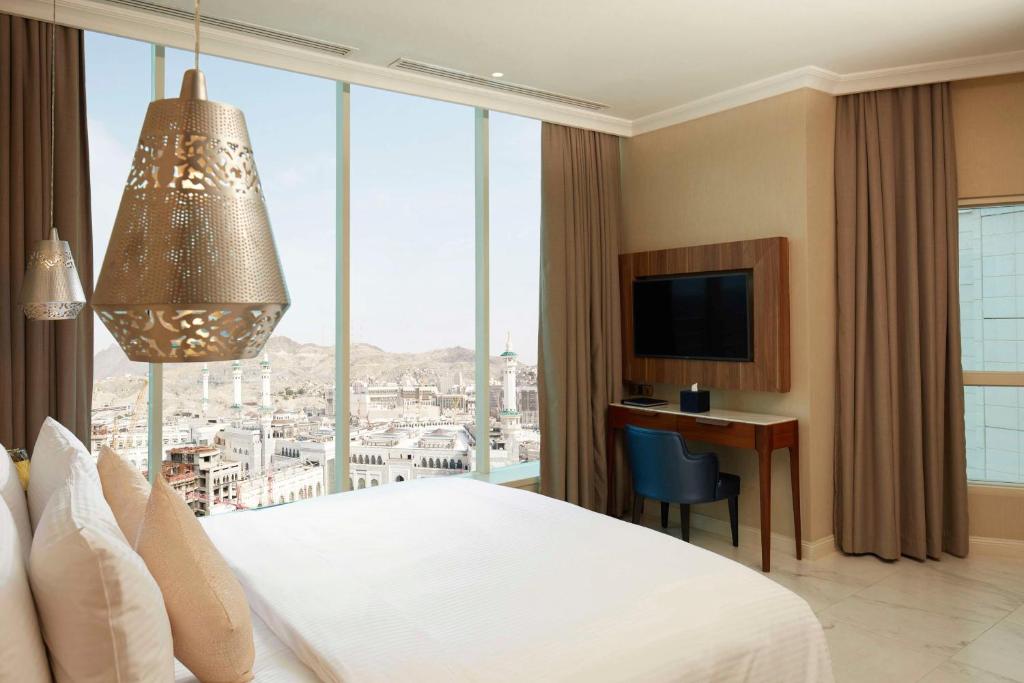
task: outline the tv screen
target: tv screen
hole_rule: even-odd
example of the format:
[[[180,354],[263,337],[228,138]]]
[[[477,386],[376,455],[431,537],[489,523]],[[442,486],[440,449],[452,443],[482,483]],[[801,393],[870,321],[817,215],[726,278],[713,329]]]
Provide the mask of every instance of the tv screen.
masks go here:
[[[636,279],[633,285],[634,331],[634,353],[638,356],[734,361],[752,361],[752,274],[747,270],[693,275],[661,276]]]

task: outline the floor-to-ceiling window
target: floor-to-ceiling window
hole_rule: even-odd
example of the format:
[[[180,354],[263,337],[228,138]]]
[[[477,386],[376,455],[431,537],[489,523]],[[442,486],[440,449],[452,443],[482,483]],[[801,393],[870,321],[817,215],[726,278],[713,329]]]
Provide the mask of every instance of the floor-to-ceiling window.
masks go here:
[[[540,238],[540,122],[533,119],[492,112],[489,120],[490,328],[491,354],[498,361],[491,364],[492,381],[501,387],[494,409],[498,420],[498,437],[491,451],[491,468],[538,460],[541,456],[537,376]]]
[[[152,96],[151,73],[151,46],[145,43],[88,31],[85,35],[87,105],[93,242],[94,276],[98,277],[148,104]],[[95,358],[94,357],[91,450],[95,455],[103,445],[112,446],[142,470],[146,467],[148,447],[147,434],[148,415],[147,368],[145,364],[131,362],[87,306],[81,314],[93,317]]]
[[[349,473],[352,489],[431,476],[455,475],[473,468],[476,440],[490,436],[474,434],[475,393],[496,388],[474,386],[475,276],[474,251],[474,147],[473,108],[364,87],[351,87],[351,230],[350,315],[351,337],[349,379],[350,444]]]
[[[209,99],[233,105],[243,110],[292,304],[259,357],[237,362],[165,365],[164,371],[163,406],[164,460],[168,469],[181,464],[195,466],[201,479],[219,477],[222,485],[207,487],[204,513],[277,504],[321,495],[329,489],[334,461],[333,421],[335,228],[334,224],[335,114],[333,81],[205,55],[199,63],[207,78]],[[166,60],[167,96],[176,96],[184,71],[193,67],[192,53],[168,49]],[[210,452],[218,463],[207,462]]]
[[[975,482],[1024,483],[1024,204],[962,208],[959,215],[959,237],[962,356],[965,384],[965,413],[968,471],[968,478]]]
[[[540,198],[540,122],[367,87],[343,86],[349,108],[339,107],[341,83],[211,56],[201,57],[211,99],[232,104],[244,111],[292,303],[261,357],[236,363],[166,364],[155,375],[146,365],[130,363],[98,321],[93,445],[113,444],[145,470],[148,454],[200,515],[288,502],[326,493],[342,482],[355,489],[532,461],[540,457],[536,377]],[[88,33],[86,54],[92,160],[95,259],[98,273],[148,103],[162,74],[165,97],[176,97],[184,70],[192,66],[192,53]],[[334,472],[345,448],[336,447],[335,434],[347,431],[348,469]],[[149,450],[146,429],[162,429],[162,443]],[[350,354],[337,387],[336,360],[346,347]],[[489,354],[481,358],[478,340],[489,334]],[[489,189],[490,211],[479,191]],[[147,379],[155,396],[147,405]],[[349,173],[342,172],[342,158],[350,160]]]

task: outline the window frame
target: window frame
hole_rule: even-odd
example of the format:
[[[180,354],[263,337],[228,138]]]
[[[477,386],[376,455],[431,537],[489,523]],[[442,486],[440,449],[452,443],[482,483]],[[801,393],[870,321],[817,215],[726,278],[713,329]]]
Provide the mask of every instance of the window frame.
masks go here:
[[[962,370],[962,382],[964,387],[997,387],[1024,388],[1024,371]],[[958,201],[958,217],[960,209],[1011,206],[1017,205],[1024,208],[1024,195],[963,198]],[[968,484],[973,485],[1024,488],[1024,484],[1020,483],[968,478]],[[961,347],[964,341],[961,335]],[[959,289],[959,272],[957,285]]]

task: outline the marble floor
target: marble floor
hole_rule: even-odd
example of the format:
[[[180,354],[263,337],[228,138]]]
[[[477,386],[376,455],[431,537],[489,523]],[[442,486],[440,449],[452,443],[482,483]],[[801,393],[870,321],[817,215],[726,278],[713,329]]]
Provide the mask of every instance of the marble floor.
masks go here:
[[[965,560],[946,555],[942,560],[923,563],[907,559],[889,563],[870,556],[853,557],[835,553],[814,561],[800,561],[775,550],[770,577],[805,598],[825,628],[837,683],[868,682],[872,683],[921,681],[929,683],[993,682],[1016,681],[1024,683],[1024,547],[976,545]],[[734,549],[726,538],[694,529],[690,537],[695,544],[755,568],[760,568],[760,547],[741,538],[741,547]],[[679,527],[670,528],[666,532],[679,537]]]

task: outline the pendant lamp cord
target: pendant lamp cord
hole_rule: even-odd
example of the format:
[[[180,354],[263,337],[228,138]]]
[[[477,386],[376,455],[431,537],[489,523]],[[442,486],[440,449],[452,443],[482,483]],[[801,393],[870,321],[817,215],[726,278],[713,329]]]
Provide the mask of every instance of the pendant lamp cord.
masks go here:
[[[56,0],[54,0],[52,10],[51,35],[50,95],[50,212],[50,229],[55,228],[55,110],[56,46]],[[50,238],[48,233],[46,239]]]
[[[194,59],[195,69],[199,70],[199,51],[200,29],[200,0],[195,0],[194,7]]]

